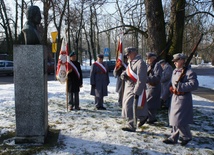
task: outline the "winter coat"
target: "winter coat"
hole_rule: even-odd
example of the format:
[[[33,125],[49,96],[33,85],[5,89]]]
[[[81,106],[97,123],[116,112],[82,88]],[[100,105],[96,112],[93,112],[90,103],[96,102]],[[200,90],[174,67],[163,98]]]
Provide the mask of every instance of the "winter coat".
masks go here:
[[[166,64],[164,65],[162,74],[160,82],[161,82],[161,94],[160,98],[164,100],[165,102],[168,98],[170,93],[169,94],[169,89],[171,82],[171,78],[173,70],[172,66],[168,63],[164,63]]]
[[[117,77],[116,86],[116,92],[119,92],[117,93],[121,92],[124,86],[124,82],[120,77],[121,73],[126,69],[123,65],[121,68],[116,71],[114,68],[113,73],[113,74],[116,79]]]
[[[178,85],[177,82],[177,81],[181,74],[181,69],[176,69],[173,71],[171,83],[172,83],[172,87],[175,88],[176,83],[177,85],[177,89],[178,92],[182,92],[184,93],[183,95],[179,95],[173,94],[172,97],[170,111],[169,118],[169,122],[171,126],[185,126],[185,125],[193,123],[193,111],[192,96],[191,91],[196,90],[198,87],[198,82],[196,73],[195,73],[189,68],[186,73],[184,77],[182,78],[181,82],[178,82]]]
[[[161,85],[160,81],[161,79],[162,72],[162,68],[159,63],[156,63],[153,69],[150,73],[147,78],[147,87],[146,91],[147,99],[148,109],[159,109],[160,107],[160,103],[161,105],[160,101]],[[149,71],[151,66],[148,66],[148,71]]]
[[[75,71],[73,71],[69,72],[67,78],[68,76],[68,83],[67,81],[68,87],[68,92],[79,92],[80,90],[80,86],[82,86],[83,82],[82,75],[82,71],[80,65],[80,63],[76,61],[71,61],[76,67],[80,75],[80,78],[78,78],[77,73],[76,75]]]
[[[109,78],[107,65],[104,62],[103,65],[106,69],[106,73],[103,72],[101,68],[93,63],[91,68],[90,75],[90,80],[91,90],[90,95],[97,96],[95,97],[100,97],[107,96],[108,94],[108,92],[107,87],[110,82]]]
[[[125,76],[125,84],[122,109],[122,116],[126,118],[132,119],[133,117],[133,108],[134,96],[137,95],[141,95],[144,89],[145,91],[146,87],[147,71],[147,67],[145,63],[142,59],[140,55],[137,55],[130,63],[129,61],[132,70],[136,75],[137,73],[137,82],[135,82],[131,79],[130,78]],[[148,114],[147,104],[145,103],[144,107],[139,109],[138,107],[137,112],[137,117],[143,116],[147,116]],[[127,74],[125,70],[121,75],[121,77]]]

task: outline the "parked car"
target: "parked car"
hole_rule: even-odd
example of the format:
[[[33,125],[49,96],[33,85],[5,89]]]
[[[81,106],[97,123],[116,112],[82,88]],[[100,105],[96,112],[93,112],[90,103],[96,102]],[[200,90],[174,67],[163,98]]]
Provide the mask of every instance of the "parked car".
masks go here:
[[[13,61],[4,60],[0,60],[0,74],[14,75],[13,74]]]
[[[110,60],[112,61],[104,61],[107,65],[108,66],[108,70],[109,72],[114,70],[116,62],[115,60]]]

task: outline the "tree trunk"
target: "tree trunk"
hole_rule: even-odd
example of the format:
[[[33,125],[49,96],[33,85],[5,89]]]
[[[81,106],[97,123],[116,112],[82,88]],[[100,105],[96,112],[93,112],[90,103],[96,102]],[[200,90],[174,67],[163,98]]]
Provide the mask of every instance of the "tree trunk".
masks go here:
[[[90,35],[91,48],[94,60],[98,59],[96,57],[96,53],[95,42],[94,39],[95,41],[94,37],[95,39],[94,30],[95,28],[93,22],[93,15],[94,17],[92,6],[90,6],[90,28],[89,37]]]
[[[43,11],[44,19],[44,29],[43,34],[42,41],[44,45],[47,45],[47,39],[48,25],[48,12],[50,8],[50,1],[46,0],[44,0],[44,5],[43,3],[44,8],[43,6],[44,13]]]
[[[18,5],[18,0],[15,0],[15,21],[14,25],[15,29],[14,27],[15,31],[14,29],[15,33],[15,42],[16,44],[18,40],[17,36],[19,35],[17,35],[18,33],[18,7],[19,3]]]
[[[181,53],[182,51],[183,35],[184,29],[185,11],[185,0],[172,0],[171,3],[171,18],[170,16],[171,37],[170,35],[172,42],[173,42],[169,52],[172,55],[176,53]]]
[[[145,7],[147,19],[148,35],[148,46],[150,51],[155,52],[158,54],[165,48],[166,44],[165,24],[164,20],[164,16],[163,11],[162,4],[161,0],[145,0]]]

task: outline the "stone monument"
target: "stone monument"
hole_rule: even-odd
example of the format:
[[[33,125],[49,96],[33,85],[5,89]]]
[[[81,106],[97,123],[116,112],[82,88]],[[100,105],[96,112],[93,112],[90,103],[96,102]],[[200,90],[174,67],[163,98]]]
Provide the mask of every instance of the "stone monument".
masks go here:
[[[19,42],[26,45],[14,45],[14,74],[15,96],[15,105],[16,127],[16,132],[15,143],[44,143],[47,135],[48,129],[48,112],[47,89],[47,55],[45,51],[45,46],[41,45],[41,41],[40,36],[37,30],[37,26],[41,21],[41,15],[39,7],[35,6],[30,6],[27,10],[26,15],[28,20],[25,25],[22,31],[23,38]]]

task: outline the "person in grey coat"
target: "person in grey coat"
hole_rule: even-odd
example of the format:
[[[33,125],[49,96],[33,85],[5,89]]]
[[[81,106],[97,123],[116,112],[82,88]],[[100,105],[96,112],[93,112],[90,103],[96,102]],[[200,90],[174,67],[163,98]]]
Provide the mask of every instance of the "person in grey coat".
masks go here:
[[[170,87],[170,91],[173,93],[171,103],[169,118],[169,122],[172,127],[172,129],[171,136],[163,141],[164,143],[169,144],[176,144],[180,138],[181,142],[182,147],[183,146],[187,144],[188,142],[192,140],[191,130],[190,132],[189,124],[193,123],[193,110],[192,95],[191,91],[197,90],[198,86],[198,82],[196,73],[191,70],[190,66],[184,75],[178,83],[179,78],[182,73],[185,62],[185,55],[181,53],[177,54],[173,55],[173,61],[176,67],[173,72],[171,82],[172,86]]]
[[[133,47],[129,47],[125,48],[125,55],[127,56],[128,60],[128,65],[126,69],[121,75],[121,79],[125,81],[125,85],[123,101],[122,112],[122,117],[123,117],[128,120],[127,121],[127,125],[121,129],[124,131],[135,132],[137,127],[134,120],[135,118],[140,120],[138,127],[142,126],[145,122],[148,115],[148,111],[146,101],[146,96],[145,92],[146,86],[147,72],[147,68],[146,63],[145,63],[140,55],[138,55],[137,49]],[[133,107],[134,103],[134,101],[137,101],[139,108],[137,108]]]
[[[162,68],[159,63],[155,63],[157,58],[157,56],[155,53],[151,52],[150,52],[148,53],[147,54],[147,61],[148,65],[147,74],[148,75],[147,80],[147,90],[146,90],[148,109],[148,118],[147,123],[150,124],[154,124],[157,120],[156,115],[159,108],[160,110],[160,104],[161,84],[160,82],[162,73]],[[155,67],[152,67],[153,66]]]
[[[107,89],[108,85],[110,82],[109,78],[107,65],[104,63],[103,62],[104,55],[103,54],[99,54],[97,57],[97,61],[93,63],[93,64],[91,68],[90,75],[90,80],[91,90],[90,94],[94,96],[95,96],[95,102],[97,110],[106,110],[106,109],[103,105],[103,98],[108,95],[108,91]]]
[[[171,82],[171,78],[173,70],[172,66],[167,62],[163,59],[159,61],[160,64],[163,70],[161,77],[161,81],[160,79],[161,85],[161,94],[160,98],[161,102],[161,106],[162,108],[166,108],[168,109],[170,105],[171,99],[171,94],[169,93],[169,89]]]
[[[121,73],[125,70],[126,70],[127,64],[127,58],[128,57],[124,56],[123,61],[122,67],[121,65],[120,68],[117,69],[116,67],[114,68],[113,73],[114,77],[117,78],[116,85],[116,91],[118,94],[118,106],[122,108],[122,101],[124,90],[125,81],[120,78]]]

